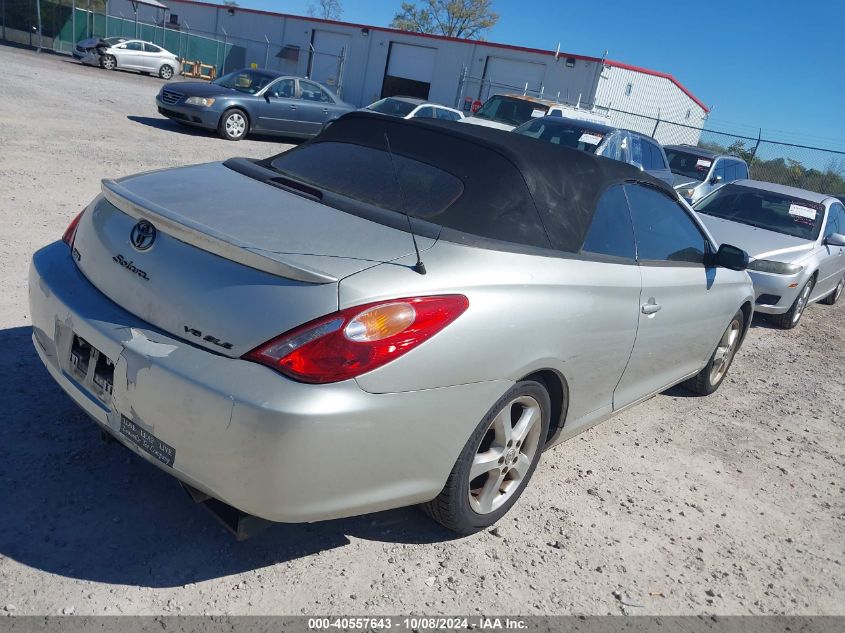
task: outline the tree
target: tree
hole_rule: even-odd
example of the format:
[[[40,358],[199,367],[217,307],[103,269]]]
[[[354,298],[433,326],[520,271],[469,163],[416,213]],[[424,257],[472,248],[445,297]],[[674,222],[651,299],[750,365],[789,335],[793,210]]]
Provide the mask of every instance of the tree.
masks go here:
[[[410,2],[402,2],[401,11],[395,15],[391,27],[407,31],[438,34],[471,39],[478,38],[498,22],[499,15],[491,11],[492,0],[418,0],[417,4]]]
[[[317,0],[317,2],[311,4],[308,9],[308,16],[324,19],[337,20],[341,18],[343,13],[343,8],[340,0]]]

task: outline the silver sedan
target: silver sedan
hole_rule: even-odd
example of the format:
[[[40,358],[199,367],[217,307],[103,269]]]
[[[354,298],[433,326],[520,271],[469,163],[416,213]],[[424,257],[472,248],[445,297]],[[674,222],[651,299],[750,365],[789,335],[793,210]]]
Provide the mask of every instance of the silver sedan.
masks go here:
[[[103,189],[58,241],[36,252],[31,263],[29,289],[35,349],[55,381],[98,425],[136,453],[181,480],[199,500],[219,499],[245,513],[284,522],[316,521],[417,504],[448,528],[466,534],[491,525],[513,506],[530,479],[544,450],[679,382],[700,395],[711,393],[721,384],[753,316],[753,294],[744,251],[725,245],[718,249],[706,229],[669,186],[628,165],[500,130],[404,120],[357,112],[341,118],[314,140],[267,160],[234,159],[104,181]]]
[[[791,329],[797,325],[807,305],[817,301],[831,306],[838,301],[845,287],[845,205],[837,198],[801,189],[765,182],[743,180],[722,187],[696,204],[695,209],[717,240],[738,244],[753,256],[748,270],[755,287],[755,311],[772,315],[772,320],[782,328]]]

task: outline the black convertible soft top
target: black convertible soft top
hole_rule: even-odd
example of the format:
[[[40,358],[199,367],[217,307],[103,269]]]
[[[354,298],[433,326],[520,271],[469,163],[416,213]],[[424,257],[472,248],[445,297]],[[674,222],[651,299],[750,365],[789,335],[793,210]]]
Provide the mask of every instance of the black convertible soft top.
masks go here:
[[[617,183],[635,181],[646,183],[675,197],[674,191],[665,183],[627,164],[521,135],[476,125],[430,120],[404,120],[363,112],[353,112],[340,118],[316,138],[291,153],[319,143],[348,143],[385,151],[387,133],[393,153],[436,167],[453,175],[463,183],[463,194],[439,214],[426,216],[425,220],[441,225],[450,241],[468,242],[475,236],[576,253],[580,250],[600,197],[607,188]],[[388,187],[393,175],[389,173],[372,173],[371,177]]]

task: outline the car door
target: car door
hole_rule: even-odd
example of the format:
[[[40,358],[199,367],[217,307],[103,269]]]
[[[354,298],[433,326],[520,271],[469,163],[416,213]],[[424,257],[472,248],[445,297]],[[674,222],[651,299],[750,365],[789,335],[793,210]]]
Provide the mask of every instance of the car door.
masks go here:
[[[591,316],[584,322],[579,336],[590,352],[579,357],[576,375],[569,377],[573,383],[570,417],[575,427],[588,423],[600,415],[612,411],[614,390],[624,371],[634,344],[638,325],[641,288],[641,274],[637,264],[633,229],[623,186],[619,184],[611,187],[601,196],[580,252],[581,260],[578,276],[567,283],[566,292],[578,292],[577,306]],[[561,350],[563,355],[570,350]]]
[[[845,207],[839,203],[834,202],[829,206],[825,227],[822,233],[822,241],[819,252],[819,272],[815,290],[813,295],[818,296],[825,294],[835,287],[845,271],[845,248],[824,243],[826,238],[835,233],[845,234]]]
[[[650,140],[643,138],[642,141],[644,146],[647,146],[649,155],[649,161],[650,166],[645,167],[647,171],[654,176],[672,185],[674,180],[672,173],[669,169],[665,154],[661,146]]]
[[[714,162],[705,180],[698,186],[697,191],[696,201],[701,198],[707,195],[716,188],[725,183],[725,159],[717,159]]]
[[[333,98],[318,84],[313,81],[298,79],[299,89],[299,98],[297,106],[297,115],[305,133],[309,135],[316,135],[322,130],[323,124],[335,115],[337,109]]]
[[[718,269],[705,266],[705,260],[712,247],[692,216],[671,195],[643,183],[633,183],[624,186],[630,207],[637,246],[637,255],[642,281],[638,332],[630,360],[614,394],[614,408],[618,409],[659,391],[700,370],[710,357],[720,336],[737,309],[735,289],[727,282],[723,284]]]
[[[147,70],[154,73],[158,73],[160,63],[163,57],[163,52],[161,48],[153,44],[145,42],[143,45],[144,49],[144,65]]]
[[[138,41],[129,41],[118,46],[116,50],[116,55],[118,67],[137,70],[146,70],[145,61],[145,56],[143,43]]]
[[[257,118],[255,130],[279,134],[291,134],[297,136],[308,135],[308,128],[301,120],[300,100],[296,98],[296,80],[292,78],[282,78],[269,85],[264,92],[256,101]]]

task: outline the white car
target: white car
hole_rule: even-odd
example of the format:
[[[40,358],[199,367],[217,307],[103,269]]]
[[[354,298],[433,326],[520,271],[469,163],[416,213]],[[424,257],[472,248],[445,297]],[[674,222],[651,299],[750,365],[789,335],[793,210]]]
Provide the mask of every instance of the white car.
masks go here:
[[[381,99],[365,107],[364,110],[380,114],[407,119],[420,118],[425,118],[456,121],[461,121],[465,117],[461,111],[414,97],[394,96]]]
[[[99,66],[107,70],[112,70],[116,68],[139,71],[146,74],[154,74],[165,80],[170,80],[180,67],[180,62],[175,55],[155,44],[140,40],[127,39],[118,37],[92,38],[81,41],[77,44],[73,52],[74,57],[84,63]]]
[[[463,119],[463,123],[477,125],[510,131],[534,118],[549,116],[564,117],[598,123],[609,124],[608,117],[596,114],[591,111],[545,99],[541,99],[523,95],[507,94],[497,94],[489,98],[474,115]]]

